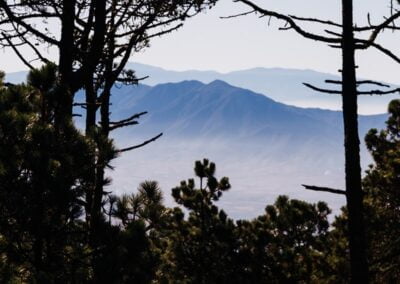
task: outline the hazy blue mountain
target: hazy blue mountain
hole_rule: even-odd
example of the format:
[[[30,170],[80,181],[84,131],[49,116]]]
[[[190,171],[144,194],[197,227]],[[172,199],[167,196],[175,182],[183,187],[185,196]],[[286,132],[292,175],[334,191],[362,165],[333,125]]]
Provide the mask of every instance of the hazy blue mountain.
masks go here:
[[[260,213],[266,204],[272,202],[280,193],[311,201],[326,200],[337,211],[344,202],[343,197],[329,194],[309,192],[302,189],[301,184],[315,184],[339,188],[343,187],[344,156],[341,112],[294,107],[277,102],[263,95],[216,80],[208,84],[195,81],[162,84],[151,87],[145,85],[115,89],[113,97],[112,114],[114,120],[122,119],[140,111],[150,111],[140,121],[140,125],[113,133],[119,147],[135,145],[161,132],[165,135],[157,141],[139,150],[125,154],[116,161],[116,171],[111,174],[114,179],[113,189],[122,192],[133,191],[138,183],[146,179],[157,179],[167,192],[181,180],[192,176],[193,161],[207,157],[217,163],[219,175],[225,175],[231,178],[233,188],[222,203],[226,210],[236,217],[252,217]],[[386,115],[360,116],[360,133],[361,139],[370,128],[383,128]],[[363,146],[362,159],[364,167],[371,161]]]
[[[246,89],[235,87],[219,79],[207,84],[196,81],[185,81],[178,83],[170,83],[162,84],[151,87],[144,85],[133,87],[126,87],[114,90],[112,110],[115,117],[121,119],[135,112],[150,111],[143,122],[146,128],[161,130],[177,137],[215,137],[219,138],[232,137],[236,139],[257,139],[276,135],[302,138],[306,140],[318,138],[330,140],[342,135],[342,121],[341,112],[307,108],[294,107],[277,102],[265,96]],[[386,115],[376,115],[374,116],[360,116],[360,128],[362,132],[371,127],[382,125]]]
[[[209,83],[215,80],[222,80],[232,85],[251,90],[255,92],[263,94],[277,101],[291,105],[302,107],[314,107],[326,109],[337,110],[341,110],[341,100],[339,95],[331,95],[318,93],[309,89],[303,85],[304,82],[325,88],[337,88],[337,85],[328,85],[324,83],[326,79],[335,80],[340,80],[338,75],[327,74],[311,70],[305,70],[281,68],[255,68],[225,73],[221,73],[213,71],[199,71],[195,70],[179,71],[173,71],[153,66],[137,63],[129,63],[126,67],[135,70],[138,77],[149,77],[141,82],[146,85],[153,86],[162,83],[174,83],[189,80],[196,80],[205,83]],[[368,96],[360,97],[359,110],[360,114],[374,114],[386,112],[388,103],[394,98],[398,98],[398,94],[387,96]],[[16,83],[24,81],[26,73],[21,72],[7,74],[6,80]],[[369,89],[365,86],[363,90]]]
[[[136,63],[130,63],[128,67],[134,69],[139,77],[150,76],[142,82],[149,85],[172,82],[178,82],[186,80],[196,80],[206,83],[219,79],[235,86],[242,87],[267,96],[277,101],[292,105],[303,107],[316,107],[337,110],[341,110],[341,98],[337,95],[322,94],[311,90],[303,85],[304,82],[325,88],[337,88],[337,85],[325,84],[325,80],[340,80],[339,75],[334,75],[305,69],[305,70],[281,68],[256,68],[226,73],[220,73],[212,71],[196,71],[190,70],[181,72],[168,70],[162,68]],[[360,97],[359,111],[364,114],[382,113],[386,112],[388,103],[394,98],[398,97],[398,94],[388,96]],[[368,90],[368,87],[363,87],[362,90]]]
[[[343,196],[305,191],[300,184],[312,184],[337,188],[343,188],[344,156],[341,112],[312,108],[300,108],[280,103],[274,98],[243,88],[235,87],[220,80],[214,80],[216,72],[192,72],[189,78],[201,75],[208,83],[192,80],[176,83],[168,83],[151,86],[146,85],[114,87],[111,110],[113,120],[123,119],[137,112],[150,111],[140,121],[140,125],[126,128],[113,133],[117,146],[122,147],[137,145],[163,131],[164,136],[157,141],[132,152],[125,153],[114,162],[116,170],[109,173],[114,181],[110,189],[118,193],[134,191],[139,183],[149,179],[158,180],[165,191],[167,202],[172,203],[168,192],[182,180],[193,176],[193,161],[207,157],[217,163],[218,169],[217,175],[230,177],[233,188],[220,203],[234,218],[253,217],[261,213],[266,204],[272,203],[278,195],[283,194],[310,201],[325,200],[337,211],[344,202]],[[376,127],[381,129],[384,125],[385,115],[359,116],[361,140],[369,128]],[[168,72],[155,68],[161,78],[167,78],[172,81],[181,76],[187,76],[186,72]],[[292,96],[297,88],[295,83],[280,81],[276,78],[276,88],[294,89],[287,96]],[[370,161],[369,155],[363,146],[362,151],[362,162],[364,169]],[[302,73],[307,78],[299,77],[298,82],[312,77],[313,71]],[[145,66],[148,73],[154,67]]]
[[[174,82],[180,82],[186,80],[196,80],[207,83],[217,79],[221,74],[217,72],[213,71],[200,71],[196,70],[178,71],[167,70],[163,68],[144,64],[138,63],[133,63],[131,62],[127,64],[127,68],[134,70],[139,78],[149,76],[149,77],[144,80],[143,83],[153,86],[161,83]]]

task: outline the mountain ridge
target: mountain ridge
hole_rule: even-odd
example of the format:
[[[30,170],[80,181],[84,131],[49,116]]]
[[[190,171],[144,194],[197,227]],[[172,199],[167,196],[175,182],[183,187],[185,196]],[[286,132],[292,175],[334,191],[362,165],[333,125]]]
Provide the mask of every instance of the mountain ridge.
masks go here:
[[[337,188],[342,188],[344,179],[343,174],[344,162],[342,113],[338,111],[300,108],[286,105],[246,89],[233,86],[219,80],[206,84],[194,80],[177,83],[160,84],[152,87],[146,86],[135,86],[120,89],[113,95],[112,115],[122,119],[137,112],[150,111],[140,121],[140,125],[123,129],[113,134],[118,147],[126,147],[137,144],[163,131],[163,136],[155,142],[137,151],[128,153],[116,162],[116,170],[112,175],[116,182],[113,186],[116,190],[129,191],[129,184],[140,182],[147,179],[157,179],[166,191],[176,185],[179,180],[189,177],[193,161],[208,158],[217,163],[222,174],[231,177],[234,189],[223,206],[230,210],[242,210],[233,208],[239,203],[252,208],[254,212],[262,209],[266,202],[274,199],[279,194],[286,194],[311,201],[322,199],[329,202],[336,211],[344,204],[341,197],[303,191],[300,184],[314,184]],[[383,128],[386,115],[374,115],[372,116],[360,116],[360,140],[370,128]],[[371,161],[364,145],[362,145],[361,157],[364,169]],[[246,200],[242,199],[245,191]]]
[[[303,85],[304,82],[319,86],[323,86],[326,79],[335,80],[341,80],[338,75],[331,74],[308,69],[295,69],[276,67],[271,68],[257,67],[224,73],[213,71],[190,70],[186,71],[174,71],[154,66],[138,63],[129,62],[126,67],[133,69],[138,77],[143,77],[150,76],[142,82],[150,86],[154,86],[163,83],[174,82],[174,83],[186,80],[197,80],[205,83],[209,83],[217,79],[224,81],[232,85],[248,89],[267,96],[275,100],[283,103],[300,107],[308,107],[335,110],[341,110],[341,100],[339,95],[335,95],[319,94],[309,89]],[[386,113],[388,103],[393,99],[398,97],[395,95],[387,96],[364,96],[359,98],[359,112],[362,114],[373,114]],[[21,72],[7,74],[6,79],[15,83],[20,82],[23,77]]]
[[[170,139],[217,141],[225,141],[232,144],[247,144],[257,148],[262,144],[267,144],[273,141],[281,141],[281,151],[313,151],[317,149],[321,152],[328,151],[341,151],[343,142],[342,112],[338,111],[304,108],[286,105],[246,89],[232,86],[225,82],[218,80],[205,84],[194,80],[177,83],[160,84],[153,87],[140,85],[132,88],[128,100],[115,94],[111,111],[114,120],[127,118],[134,113],[149,111],[147,115],[140,120],[141,125],[135,128],[135,135],[143,137],[162,132]],[[359,117],[360,125],[360,138],[371,128],[383,128],[387,115],[369,115]],[[135,99],[135,90],[139,90],[139,96]],[[121,88],[120,93],[130,93]]]

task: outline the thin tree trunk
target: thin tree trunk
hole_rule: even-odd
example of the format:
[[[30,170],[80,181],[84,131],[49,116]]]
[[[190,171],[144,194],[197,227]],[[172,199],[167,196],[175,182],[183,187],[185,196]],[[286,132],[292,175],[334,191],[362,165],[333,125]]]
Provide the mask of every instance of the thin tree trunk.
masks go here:
[[[108,151],[104,145],[98,144],[98,157],[96,165],[95,184],[91,210],[91,216],[92,220],[91,229],[91,235],[92,243],[96,245],[96,235],[101,221],[102,215],[101,211],[104,192],[105,169],[107,161],[105,161],[105,151]],[[109,133],[109,127],[110,115],[109,111],[111,91],[114,81],[111,81],[112,75],[114,45],[114,36],[110,34],[108,45],[108,54],[106,62],[104,78],[105,78],[104,88],[101,94],[100,116],[101,134],[104,138],[108,139]],[[111,26],[113,26],[112,22],[114,18],[115,2],[114,0],[111,7],[112,11],[111,20]],[[101,25],[101,28],[97,28],[100,30],[103,29],[101,41],[104,41],[105,27]],[[114,31],[109,31],[109,33],[114,33]],[[105,12],[105,6],[103,12]]]
[[[60,90],[56,115],[56,125],[62,125],[67,120],[72,118],[73,91],[71,86],[73,81],[73,48],[71,48],[71,43],[74,42],[74,29],[75,7],[75,0],[63,0],[62,19],[62,25],[60,45],[59,73],[60,75]]]
[[[97,95],[96,92],[93,87],[93,82],[92,78],[88,78],[86,81],[85,85],[86,105],[86,125],[85,134],[88,136],[94,135],[93,134],[94,129],[95,131],[96,121],[97,104],[96,106]]]
[[[365,233],[363,215],[361,176],[360,157],[360,142],[358,132],[357,99],[357,93],[355,65],[355,50],[353,28],[353,7],[352,0],[342,0],[343,31],[342,52],[343,59],[342,72],[342,80],[343,86],[342,93],[343,107],[345,159],[346,191],[348,214],[348,222],[351,274],[351,283],[368,283],[368,266],[366,256]]]
[[[93,139],[96,126],[96,117],[97,107],[96,103],[97,99],[97,94],[93,86],[93,78],[92,74],[87,76],[85,83],[86,107],[86,127],[85,132],[86,136]],[[87,181],[86,192],[86,205],[85,209],[86,213],[86,219],[89,224],[91,224],[91,211],[93,203],[93,197],[95,188],[96,180],[96,158],[94,154],[91,157],[91,166],[89,170],[89,176]]]

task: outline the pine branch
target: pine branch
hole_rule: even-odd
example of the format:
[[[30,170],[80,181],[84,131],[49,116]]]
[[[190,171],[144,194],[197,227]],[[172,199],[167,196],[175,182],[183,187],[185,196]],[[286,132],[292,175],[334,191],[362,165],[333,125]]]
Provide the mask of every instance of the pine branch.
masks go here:
[[[400,18],[400,12],[398,12],[392,15],[383,22],[380,24],[376,26],[365,27],[363,28],[354,28],[355,31],[363,31],[372,30],[372,32],[369,38],[366,42],[367,47],[373,43],[376,39],[380,32],[384,30],[385,29],[390,27],[389,25],[395,21],[396,19]]]
[[[9,37],[2,33],[3,38],[8,42],[9,46],[13,49],[15,53],[20,59],[29,69],[33,70],[34,68],[24,57],[20,52],[17,47],[13,44]]]
[[[158,37],[162,35],[170,33],[178,29],[184,25],[181,23],[171,28],[164,30],[161,31],[150,35],[146,37],[143,38],[147,40],[155,37]]]
[[[358,49],[366,49],[371,46],[375,48],[391,58],[398,63],[400,63],[400,57],[396,55],[391,51],[388,49],[384,47],[379,44],[372,42],[367,41],[369,40],[356,39],[356,42],[363,43],[361,44],[356,44],[355,48]]]
[[[302,184],[303,187],[308,190],[324,192],[332,193],[337,194],[346,195],[346,191],[338,189],[334,189],[326,187],[322,187],[307,185]]]
[[[134,79],[123,77],[119,77],[116,79],[116,83],[117,82],[125,84],[137,85],[139,82],[140,81],[144,80],[150,77],[148,76],[143,76],[145,77],[135,78]]]
[[[363,91],[359,91],[358,90],[357,95],[387,95],[396,93],[400,93],[400,88],[390,90],[386,91],[378,90]],[[329,94],[342,94],[342,91],[337,90],[325,89],[317,87],[313,85],[307,83],[303,83],[305,86],[315,91],[316,91]],[[356,83],[359,84],[364,84],[362,83],[369,84],[374,84],[385,87],[389,87],[390,86],[381,83],[367,80],[365,81],[360,81]],[[339,81],[333,80],[327,80],[324,82],[328,83],[337,84],[343,84]]]
[[[107,129],[109,129],[109,131],[111,131],[121,128],[132,125],[136,125],[140,123],[137,121],[131,121],[129,122],[122,123],[115,125],[111,126]]]
[[[342,91],[336,90],[325,89],[314,86],[308,83],[304,83],[302,84],[309,88],[315,91],[322,92],[322,93],[335,94],[342,94]]]
[[[325,83],[335,84],[340,85],[342,85],[342,81],[340,80],[325,80]]]
[[[73,103],[73,106],[81,106],[94,105],[92,104],[97,105],[101,105],[101,103],[97,102],[99,103]]]
[[[357,92],[358,95],[387,95],[396,93],[400,93],[400,88],[395,88],[397,89],[387,90],[389,91],[375,90],[365,91]]]
[[[390,86],[386,84],[379,82],[371,80],[363,80],[361,81],[357,81],[357,83],[358,85],[365,84],[377,85],[378,86],[385,87],[389,88]]]
[[[150,143],[155,141],[163,135],[163,133],[161,133],[156,136],[140,144],[130,147],[121,149],[116,151],[116,153],[120,153],[130,151],[135,149],[140,148]]]
[[[312,18],[300,17],[293,15],[288,15],[295,20],[308,22],[312,22],[317,23],[324,24],[340,28],[342,28],[342,25],[328,20],[323,20]]]
[[[113,123],[111,120],[110,125],[116,125],[121,124],[132,121],[132,120],[137,119],[144,115],[148,113],[149,112],[145,111],[143,112],[142,112],[135,114],[130,117],[129,118],[114,122]]]
[[[234,18],[248,15],[257,12],[254,10],[246,12],[245,12],[233,15],[227,16],[221,16],[220,19],[230,19]]]
[[[22,38],[26,44],[30,47],[31,47],[31,48],[38,57],[38,59],[42,61],[42,62],[46,64],[51,62],[49,61],[51,60],[49,60],[43,56],[37,48],[28,40],[23,36],[22,37]]]
[[[58,47],[60,43],[56,40],[52,38],[37,30],[29,24],[23,21],[23,18],[20,17],[15,15],[11,10],[8,3],[4,0],[0,0],[0,7],[4,10],[7,15],[9,19],[9,22],[14,22],[19,25],[23,27],[28,31],[37,37],[45,41],[50,44],[52,44]]]
[[[268,16],[285,21],[288,24],[289,28],[293,29],[298,33],[304,37],[310,39],[323,42],[330,43],[341,43],[341,38],[331,38],[308,32],[302,28],[298,25],[296,23],[292,17],[287,15],[264,9],[255,4],[250,1],[246,0],[236,0],[236,2],[241,2],[252,8],[255,11],[265,16]]]
[[[390,87],[389,85],[379,82],[371,80],[360,80],[362,81],[357,81],[357,85],[361,85],[366,84],[375,85],[388,88]],[[338,80],[325,80],[325,83],[335,84],[340,85],[342,85],[342,81]]]

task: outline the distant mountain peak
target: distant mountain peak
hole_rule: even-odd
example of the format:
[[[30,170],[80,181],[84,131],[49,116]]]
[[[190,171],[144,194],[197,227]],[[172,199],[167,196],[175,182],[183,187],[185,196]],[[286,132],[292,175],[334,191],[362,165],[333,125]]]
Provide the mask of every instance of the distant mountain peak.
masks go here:
[[[215,80],[208,84],[210,86],[217,87],[215,86],[227,87],[231,87],[233,86],[229,84],[222,80],[216,79],[218,80]]]
[[[159,87],[157,88],[164,87],[177,87],[181,88],[190,87],[191,89],[196,88],[214,89],[218,88],[222,89],[226,91],[228,89],[243,89],[239,87],[236,87],[222,80],[217,79],[209,83],[208,84],[197,80],[183,80],[179,82],[162,83],[155,86],[153,87]]]
[[[183,80],[179,82],[172,82],[159,84],[158,86],[169,85],[181,85],[186,86],[184,85],[197,86],[202,86],[206,85],[204,83],[197,80]]]

